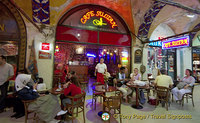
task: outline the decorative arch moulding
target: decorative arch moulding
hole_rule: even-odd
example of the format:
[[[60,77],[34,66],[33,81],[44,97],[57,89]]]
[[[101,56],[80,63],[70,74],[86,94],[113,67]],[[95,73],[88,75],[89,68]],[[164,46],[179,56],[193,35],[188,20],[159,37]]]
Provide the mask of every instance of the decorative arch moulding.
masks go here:
[[[24,70],[26,61],[26,52],[27,36],[25,24],[20,14],[16,8],[7,0],[1,0],[0,2],[7,7],[10,12],[14,17],[16,22],[17,22],[17,27],[19,30],[19,39],[16,40],[19,40],[19,49],[18,54],[19,52],[18,57],[18,70]]]

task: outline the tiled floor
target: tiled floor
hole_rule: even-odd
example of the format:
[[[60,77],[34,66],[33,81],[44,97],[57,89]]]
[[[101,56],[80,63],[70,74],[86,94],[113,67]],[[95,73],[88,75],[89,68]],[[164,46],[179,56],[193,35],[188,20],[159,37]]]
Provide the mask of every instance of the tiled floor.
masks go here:
[[[159,122],[166,123],[199,123],[200,119],[200,95],[199,97],[200,91],[200,87],[199,85],[195,86],[194,95],[194,99],[195,107],[193,107],[190,100],[189,101],[188,103],[185,103],[184,107],[174,102],[173,102],[169,108],[169,111],[168,111],[160,105],[155,108],[155,107],[148,104],[147,103],[143,105],[145,107],[144,108],[140,110],[134,109],[131,107],[131,104],[127,104],[123,103],[121,108],[122,114],[120,115],[116,115],[117,117],[121,116],[123,120],[121,121],[124,123],[131,123],[135,122],[144,123],[148,122],[149,123],[161,123]],[[90,89],[90,93],[87,94],[85,106],[85,113],[86,123],[103,123],[103,120],[98,116],[98,112],[102,110],[102,105],[98,102],[96,111],[92,109],[91,100],[91,93],[92,91]],[[12,114],[12,109],[7,109],[9,110],[5,112],[0,114],[0,123],[23,123],[24,121],[24,117],[20,118],[21,119],[10,118],[10,117],[13,113]],[[169,115],[173,116],[184,115],[191,115],[193,119],[170,119]],[[81,112],[75,120],[74,119],[75,123],[83,123],[83,117]],[[111,123],[115,123],[119,122],[119,118],[117,119],[111,117]],[[158,116],[167,116],[162,119],[159,119]],[[66,123],[70,123],[72,121],[66,121]],[[131,117],[130,118],[130,119],[127,118]],[[32,121],[29,122],[32,123]],[[132,116],[134,115],[135,117]]]

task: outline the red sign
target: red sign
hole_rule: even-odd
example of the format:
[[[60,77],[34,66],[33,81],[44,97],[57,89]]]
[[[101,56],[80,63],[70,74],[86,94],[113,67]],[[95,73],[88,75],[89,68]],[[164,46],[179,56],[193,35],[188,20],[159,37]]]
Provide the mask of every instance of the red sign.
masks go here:
[[[40,49],[45,50],[50,50],[50,43],[42,43],[42,48]]]
[[[39,51],[39,59],[51,59],[51,53],[50,53]]]
[[[117,27],[117,24],[111,15],[105,13],[101,11],[97,11],[96,14],[94,11],[90,11],[88,12],[84,15],[83,16],[80,20],[82,24],[85,24],[87,21],[88,20],[92,17],[97,16],[95,17],[100,17],[100,20],[95,19],[94,21],[93,19],[93,24],[97,26],[102,26],[107,24],[103,23],[102,18],[105,18],[112,26],[112,28]]]

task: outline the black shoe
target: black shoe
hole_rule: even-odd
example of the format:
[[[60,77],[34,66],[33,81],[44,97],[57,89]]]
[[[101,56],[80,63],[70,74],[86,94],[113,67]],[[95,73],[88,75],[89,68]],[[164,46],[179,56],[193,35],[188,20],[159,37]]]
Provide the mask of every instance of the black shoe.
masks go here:
[[[15,114],[11,116],[11,118],[16,117],[18,114],[19,116],[19,113],[15,113]]]
[[[20,114],[15,117],[17,119],[22,117],[26,114]]]
[[[66,114],[70,116],[72,116],[72,113],[67,112]]]

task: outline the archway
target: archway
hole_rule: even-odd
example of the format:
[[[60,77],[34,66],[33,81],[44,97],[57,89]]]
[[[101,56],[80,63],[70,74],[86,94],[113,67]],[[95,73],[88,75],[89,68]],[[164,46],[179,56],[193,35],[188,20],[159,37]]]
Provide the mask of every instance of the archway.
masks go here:
[[[125,66],[129,70],[126,72],[130,73],[131,41],[131,36],[128,27],[122,18],[115,12],[105,7],[97,5],[89,4],[85,4],[73,8],[63,15],[63,16],[58,23],[56,31],[56,38],[55,59],[54,64],[55,73],[59,68],[60,65],[63,69],[67,69],[67,71],[72,70],[76,71],[80,78],[80,81],[83,81],[89,77],[87,76],[93,77],[95,65],[98,63],[100,58],[104,58],[106,63],[108,67],[108,71],[111,75],[115,75],[118,70],[120,66]],[[56,75],[54,72],[54,79]]]

